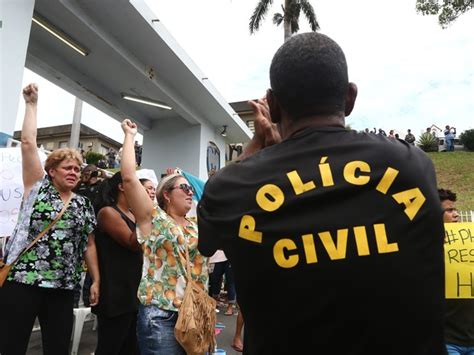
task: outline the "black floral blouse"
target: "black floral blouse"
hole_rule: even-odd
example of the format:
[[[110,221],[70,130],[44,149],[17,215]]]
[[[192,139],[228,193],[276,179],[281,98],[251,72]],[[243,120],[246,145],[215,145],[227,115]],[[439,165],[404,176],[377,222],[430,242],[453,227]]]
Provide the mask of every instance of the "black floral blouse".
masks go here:
[[[83,255],[87,246],[88,235],[95,229],[96,220],[91,203],[87,198],[76,194],[72,199],[69,206],[60,219],[28,252],[24,253],[11,270],[8,280],[30,285],[48,288],[57,288],[71,290],[80,281],[83,270]],[[29,196],[31,207],[29,211],[21,211],[16,229],[21,230],[23,226],[28,232],[28,244],[53,220],[63,207],[63,203],[56,189],[47,176],[39,182],[39,189],[33,188],[32,193],[37,196]],[[24,205],[28,205],[26,200]]]

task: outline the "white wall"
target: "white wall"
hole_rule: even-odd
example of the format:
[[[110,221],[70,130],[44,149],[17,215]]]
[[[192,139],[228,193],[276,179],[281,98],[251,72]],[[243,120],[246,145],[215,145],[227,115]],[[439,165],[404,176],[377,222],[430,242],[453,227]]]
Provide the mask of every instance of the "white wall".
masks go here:
[[[161,175],[168,168],[178,167],[200,178],[201,180],[206,181],[208,177],[207,166],[207,150],[208,142],[211,141],[217,145],[220,151],[220,164],[222,169],[225,165],[225,142],[218,129],[210,125],[191,125],[186,121],[180,118],[175,118],[171,119],[154,121],[152,129],[144,132],[142,160],[142,167],[154,170],[159,180]]]
[[[171,119],[161,120],[154,121],[152,129],[144,132],[142,160],[142,167],[155,170],[158,179],[160,179],[161,174],[165,172],[167,168],[171,168],[178,167],[196,176],[202,177],[200,173],[200,151],[204,149],[200,143],[200,133],[201,129],[200,125],[192,125],[180,118],[175,118]]]

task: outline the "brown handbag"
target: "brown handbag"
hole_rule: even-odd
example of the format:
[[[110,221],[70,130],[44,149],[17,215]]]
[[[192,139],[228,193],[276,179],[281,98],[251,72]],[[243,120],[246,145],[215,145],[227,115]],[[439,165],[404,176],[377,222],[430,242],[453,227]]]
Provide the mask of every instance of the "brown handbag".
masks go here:
[[[7,264],[0,260],[0,287],[2,287],[7,278],[12,267],[21,257],[21,256],[35,245],[39,240],[41,238],[52,228],[61,217],[69,205],[69,204],[74,194],[73,192],[64,205],[62,209],[53,221],[41,232],[37,236],[18,256],[11,264]]]
[[[216,346],[215,332],[216,316],[216,301],[211,297],[192,279],[189,258],[188,244],[186,242],[186,259],[187,283],[182,302],[179,308],[178,315],[174,331],[175,336],[177,340],[184,349],[188,355],[199,355],[207,353],[205,352],[213,353]]]

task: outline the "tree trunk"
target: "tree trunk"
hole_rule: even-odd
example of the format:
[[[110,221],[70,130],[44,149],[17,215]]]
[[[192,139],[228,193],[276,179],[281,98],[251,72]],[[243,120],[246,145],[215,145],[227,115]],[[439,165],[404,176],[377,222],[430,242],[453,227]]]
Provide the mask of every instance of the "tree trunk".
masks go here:
[[[285,0],[284,11],[284,20],[283,24],[284,30],[284,41],[288,40],[291,36],[292,34],[291,29],[291,25],[289,17],[286,12],[287,12],[287,9],[289,9],[291,0]]]

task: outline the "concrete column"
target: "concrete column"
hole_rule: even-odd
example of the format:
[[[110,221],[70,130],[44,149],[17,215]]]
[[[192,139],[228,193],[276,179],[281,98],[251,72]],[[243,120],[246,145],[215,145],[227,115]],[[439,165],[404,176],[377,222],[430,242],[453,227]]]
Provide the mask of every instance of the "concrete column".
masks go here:
[[[28,43],[35,0],[0,0],[0,7],[0,100],[0,147],[6,146],[8,139],[12,137],[14,131],[16,120],[19,100],[21,96],[22,81]]]
[[[80,136],[80,127],[81,123],[82,111],[83,101],[76,97],[75,100],[75,104],[73,116],[73,120],[70,138],[69,147],[74,149],[78,149],[79,142]]]

